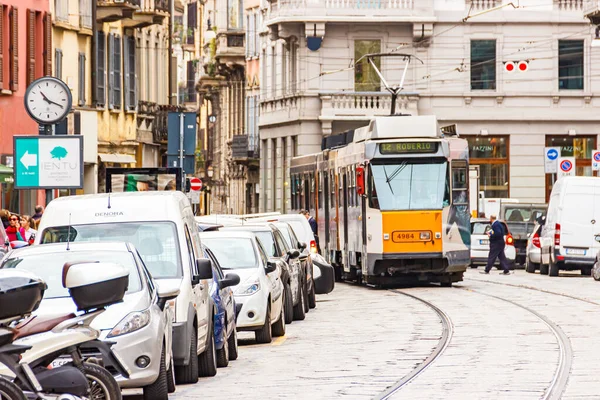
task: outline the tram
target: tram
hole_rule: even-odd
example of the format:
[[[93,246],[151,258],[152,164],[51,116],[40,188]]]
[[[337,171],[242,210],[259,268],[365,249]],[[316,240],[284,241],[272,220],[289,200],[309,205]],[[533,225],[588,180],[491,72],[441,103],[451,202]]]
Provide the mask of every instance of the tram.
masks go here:
[[[321,253],[337,270],[338,279],[356,280],[375,285],[437,282],[446,287],[461,280],[470,260],[470,226],[468,145],[466,140],[458,137],[455,126],[440,128],[435,116],[391,116],[374,118],[368,126],[323,139],[322,152],[293,158],[290,167],[292,209],[297,212],[303,209],[308,209],[318,222]]]

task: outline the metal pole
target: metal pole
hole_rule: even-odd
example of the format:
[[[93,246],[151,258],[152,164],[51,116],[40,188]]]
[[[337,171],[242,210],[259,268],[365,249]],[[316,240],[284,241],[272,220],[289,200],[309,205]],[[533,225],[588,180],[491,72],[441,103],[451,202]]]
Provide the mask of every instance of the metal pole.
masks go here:
[[[186,192],[185,191],[185,172],[183,168],[184,166],[184,155],[183,151],[184,141],[184,113],[180,113],[180,129],[179,136],[180,134],[179,153],[179,165],[182,171],[182,191]]]
[[[394,116],[395,114],[396,104],[398,93],[398,92],[394,90],[395,91],[391,91],[392,96],[391,103],[391,115]]]
[[[46,205],[47,206],[52,199],[53,195],[53,193],[52,189],[45,189]],[[45,125],[44,128],[44,135],[48,135],[49,136],[53,135],[52,128],[52,126],[50,125]]]

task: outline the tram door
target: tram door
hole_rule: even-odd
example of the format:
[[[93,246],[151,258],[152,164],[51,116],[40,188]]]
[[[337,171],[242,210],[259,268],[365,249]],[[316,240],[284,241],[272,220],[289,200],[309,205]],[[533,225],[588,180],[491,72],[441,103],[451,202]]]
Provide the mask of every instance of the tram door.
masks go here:
[[[330,227],[330,207],[329,209],[330,191],[331,193],[330,185],[329,172],[323,172],[324,180],[324,208],[325,236],[325,240],[321,244],[322,249],[325,250],[326,259],[329,261],[329,249]]]
[[[348,206],[349,208],[348,199],[348,177],[345,171],[342,173],[343,179],[343,189],[342,193],[343,201],[343,238],[344,242],[342,248],[340,249],[342,253],[342,263],[345,269],[349,272],[349,260],[347,256],[348,244],[349,237],[348,226]]]

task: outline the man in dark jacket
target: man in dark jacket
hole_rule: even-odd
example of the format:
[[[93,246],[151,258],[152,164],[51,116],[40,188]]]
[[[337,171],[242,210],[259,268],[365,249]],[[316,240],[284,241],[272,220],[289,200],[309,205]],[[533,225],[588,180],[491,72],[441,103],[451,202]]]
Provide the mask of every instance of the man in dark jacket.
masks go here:
[[[500,265],[503,269],[502,274],[506,275],[510,274],[510,265],[504,253],[505,245],[505,241],[504,237],[506,233],[503,224],[497,220],[495,215],[490,216],[491,229],[488,233],[490,244],[490,249],[487,263],[485,271],[480,272],[488,275],[498,257]]]
[[[307,219],[314,235],[318,253],[320,254],[321,251],[319,242],[318,231],[318,224],[316,220],[310,215],[309,211],[303,209],[300,213],[304,215]]]

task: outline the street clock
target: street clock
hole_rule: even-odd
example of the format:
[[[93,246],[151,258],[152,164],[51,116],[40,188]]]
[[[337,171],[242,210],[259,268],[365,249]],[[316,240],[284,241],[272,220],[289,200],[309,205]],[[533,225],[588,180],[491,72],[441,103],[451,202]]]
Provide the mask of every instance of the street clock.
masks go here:
[[[66,83],[61,80],[54,77],[46,76],[36,80],[30,84],[26,91],[24,99],[26,109],[31,118],[42,125],[52,125],[61,121],[69,114],[72,104],[72,95],[70,90]]]

